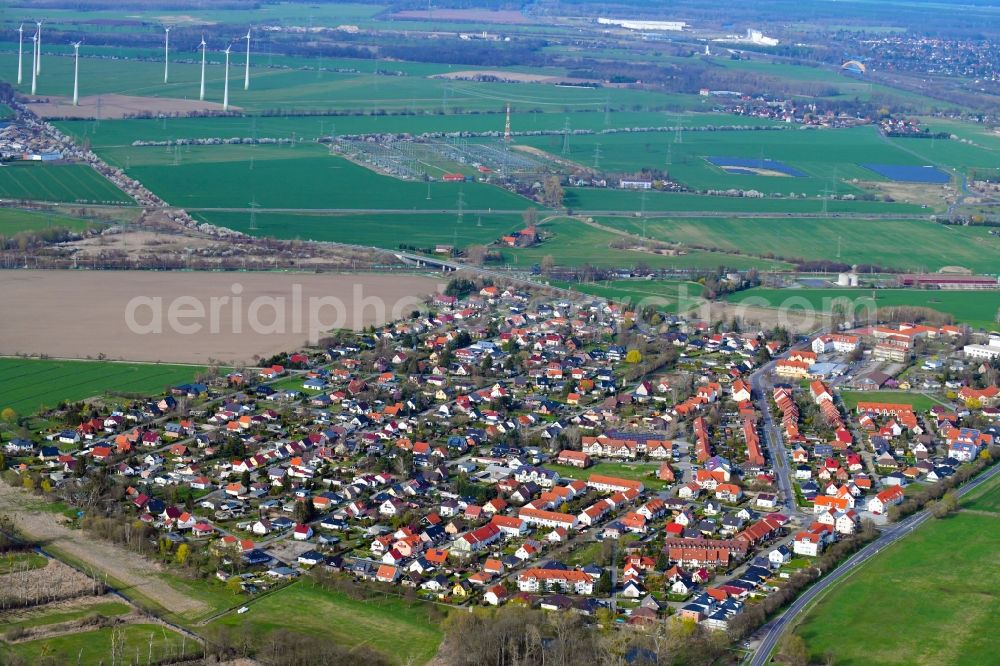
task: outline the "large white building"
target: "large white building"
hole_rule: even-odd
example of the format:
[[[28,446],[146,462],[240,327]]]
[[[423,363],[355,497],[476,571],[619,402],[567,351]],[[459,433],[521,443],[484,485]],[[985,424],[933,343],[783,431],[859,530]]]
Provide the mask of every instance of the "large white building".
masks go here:
[[[967,357],[978,359],[989,360],[1000,358],[1000,334],[991,334],[987,345],[974,344],[965,345],[963,350]]]
[[[648,31],[683,31],[687,25],[685,21],[663,21],[641,20],[618,19],[606,18],[602,17],[598,19],[598,25],[616,26],[631,30]]]
[[[833,351],[844,353],[849,353],[854,351],[860,343],[860,339],[858,335],[840,334],[835,333],[817,336],[812,342],[811,349],[818,354]]]

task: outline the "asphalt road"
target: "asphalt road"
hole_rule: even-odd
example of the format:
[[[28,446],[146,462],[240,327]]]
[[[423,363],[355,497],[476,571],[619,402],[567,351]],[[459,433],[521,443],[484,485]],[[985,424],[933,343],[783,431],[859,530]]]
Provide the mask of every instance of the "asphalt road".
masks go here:
[[[822,212],[785,212],[763,211],[663,210],[647,211],[641,215],[620,209],[608,210],[574,209],[571,210],[575,216],[625,217],[668,217],[673,216],[707,218],[724,218],[736,215],[746,218],[758,218],[767,219],[784,217],[826,219],[834,218],[868,220],[893,219],[929,219],[931,215],[888,213],[853,212],[826,213]],[[254,209],[257,213],[312,214],[345,214],[424,215],[457,214],[461,212],[467,215],[520,215],[524,209],[485,209],[465,208],[460,211],[456,208],[387,208],[383,209],[369,208],[310,208],[258,207]],[[251,207],[184,207],[184,211],[206,213],[215,212],[250,213]]]
[[[763,666],[769,662],[771,654],[787,627],[792,624],[808,605],[831,586],[876,555],[884,548],[902,539],[930,518],[928,509],[914,514],[884,530],[878,538],[853,555],[799,596],[786,610],[783,614],[765,626],[766,632],[751,661],[749,666]],[[956,493],[960,498],[1000,473],[1000,464],[983,473],[957,490]]]
[[[771,372],[777,361],[788,356],[793,351],[806,348],[813,336],[808,336],[806,340],[793,346],[756,370],[750,377],[751,388],[757,408],[762,415],[763,425],[763,433],[777,482],[781,500],[787,515],[793,516],[799,512],[791,482],[789,466],[780,430],[776,427],[769,407],[767,389],[764,382],[764,377]]]

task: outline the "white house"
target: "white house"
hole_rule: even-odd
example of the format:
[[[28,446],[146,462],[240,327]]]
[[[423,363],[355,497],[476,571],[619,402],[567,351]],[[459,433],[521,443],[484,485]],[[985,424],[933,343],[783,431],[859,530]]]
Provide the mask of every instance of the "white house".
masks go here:
[[[781,545],[771,550],[768,554],[768,559],[771,564],[776,567],[786,564],[792,560],[792,552],[785,545]]]

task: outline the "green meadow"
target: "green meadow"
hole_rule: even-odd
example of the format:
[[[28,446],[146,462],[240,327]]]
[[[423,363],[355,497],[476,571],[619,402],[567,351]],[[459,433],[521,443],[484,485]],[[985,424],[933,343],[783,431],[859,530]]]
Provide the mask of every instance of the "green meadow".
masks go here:
[[[387,76],[374,73],[378,69],[395,69],[394,65],[379,61],[349,61],[349,72],[333,71],[339,63],[313,60],[311,67],[279,68],[252,66],[250,91],[244,91],[241,84],[243,55],[234,55],[230,70],[230,105],[248,112],[271,110],[364,110],[379,109],[405,111],[433,110],[469,111],[498,110],[508,103],[521,108],[538,108],[559,113],[586,109],[603,111],[606,106],[618,108],[699,108],[697,96],[616,88],[602,89],[557,86],[538,83],[513,83],[456,81],[419,75]],[[115,93],[133,96],[198,99],[201,69],[193,52],[186,56],[187,62],[171,62],[169,83],[163,83],[163,62],[158,60],[104,59],[80,57],[80,95],[85,96]],[[73,84],[73,58],[66,54],[48,54],[44,60],[44,75],[38,79],[38,95],[43,96],[71,96]],[[206,101],[222,103],[225,72],[221,50],[211,52],[206,75]],[[0,79],[16,81],[16,58],[0,58]],[[22,93],[31,92],[29,79],[16,89]],[[447,71],[447,66],[436,66],[437,71]]]
[[[213,622],[211,626],[241,627],[250,629],[250,634],[262,638],[275,631],[283,632],[293,627],[295,631],[324,638],[347,648],[365,646],[383,654],[391,661],[401,664],[425,664],[436,654],[443,635],[439,622],[429,611],[430,605],[420,602],[409,602],[391,595],[367,600],[353,599],[340,592],[327,591],[300,581],[248,604],[249,611],[241,615],[230,613]]]
[[[672,132],[638,132],[607,135],[586,135],[569,137],[568,153],[563,153],[562,136],[530,137],[523,142],[586,166],[599,164],[600,168],[614,172],[634,172],[644,169],[655,169],[669,173],[671,178],[697,190],[736,188],[783,195],[858,194],[862,191],[850,181],[882,181],[882,176],[860,166],[860,162],[906,165],[923,165],[928,161],[880,137],[875,128],[870,126],[839,129],[805,129],[793,124],[786,129],[733,131],[684,131],[679,138]],[[708,157],[729,157],[773,160],[806,173],[806,177],[747,175],[732,174],[709,162]],[[945,165],[972,165],[960,159],[965,154],[943,154]],[[986,156],[980,155],[980,162],[985,165]]]
[[[188,118],[130,119],[110,121],[72,120],[54,122],[60,130],[80,140],[86,139],[96,148],[131,146],[134,140],[153,141],[238,137],[295,138],[299,140],[311,141],[324,136],[380,132],[420,134],[430,132],[475,132],[502,131],[505,122],[504,103],[498,102],[494,107],[473,113],[437,113],[437,109],[428,112],[390,115],[372,114],[329,116],[244,116],[220,118]],[[602,110],[583,109],[566,112],[543,109],[523,110],[513,106],[511,116],[513,132],[562,131],[568,122],[571,129],[599,132],[610,128],[659,127],[767,126],[774,121],[717,113],[666,113],[658,111],[612,111],[606,115]],[[521,138],[514,136],[514,146],[522,143]]]
[[[811,260],[823,259],[851,264],[870,264],[915,271],[935,271],[945,266],[963,266],[977,272],[991,272],[997,269],[996,255],[1000,252],[1000,237],[991,236],[985,228],[946,226],[920,219],[876,220],[786,217],[769,218],[729,217],[695,218],[653,218],[644,220],[622,217],[599,219],[602,224],[637,235],[696,247]]]
[[[53,228],[63,228],[75,231],[81,231],[95,224],[94,221],[69,216],[58,213],[23,210],[16,209],[0,208],[0,237],[8,237],[23,231],[40,231]]]
[[[21,612],[16,619],[4,619],[4,627],[8,629],[23,628],[30,628],[74,621],[90,617],[114,617],[128,614],[132,609],[127,604],[117,601],[105,601],[88,605],[77,609],[54,611],[48,611],[43,609]]]
[[[656,476],[660,466],[658,463],[646,464],[637,464],[606,462],[598,462],[585,469],[556,464],[545,464],[546,468],[556,471],[559,475],[573,479],[586,480],[592,474],[598,474],[616,477],[630,480],[641,481],[647,489],[658,490],[666,488],[668,484],[660,480]]]
[[[83,631],[23,642],[7,646],[2,649],[25,660],[46,663],[84,664],[103,664],[112,653],[113,633],[116,629],[109,627],[88,631]],[[159,624],[129,624],[122,627],[124,655],[141,655],[142,659],[134,663],[155,663],[180,661],[186,658],[197,658],[201,653],[201,646],[193,640],[187,640],[180,634]]]
[[[614,280],[586,283],[565,283],[553,281],[553,285],[571,289],[610,300],[636,306],[650,305],[671,313],[683,313],[703,302],[701,298],[704,288],[700,283],[694,282],[663,280],[637,280]]]
[[[855,311],[862,319],[865,312],[884,307],[905,306],[917,306],[930,308],[953,316],[956,321],[978,328],[994,329],[998,327],[996,318],[1000,307],[1000,290],[990,291],[951,291],[903,289],[882,289],[873,291],[867,289],[809,288],[779,289],[755,288],[729,295],[729,300],[768,307],[789,307],[800,308],[807,306],[819,311],[827,312],[834,306]]]
[[[524,226],[520,215],[502,214],[465,214],[459,223],[457,213],[446,214],[437,212],[417,211],[399,214],[317,214],[289,212],[285,213],[258,213],[255,217],[256,230],[251,230],[250,213],[222,212],[215,211],[195,213],[199,220],[260,236],[288,239],[327,241],[395,249],[401,244],[427,249],[437,244],[453,245],[460,248],[478,244],[488,244],[505,235]],[[441,205],[453,206],[455,202],[448,200]]]
[[[825,214],[848,213],[901,216],[930,213],[917,205],[891,202],[851,200],[826,201],[826,206],[815,198],[785,198],[774,197],[758,198],[663,192],[641,192],[613,188],[567,187],[564,205],[577,212],[612,214],[618,212],[637,214],[644,212],[650,214],[659,212],[680,214],[687,212],[777,214],[793,215],[798,214]]]
[[[618,235],[586,224],[582,221],[570,218],[558,218],[544,224],[543,229],[550,237],[541,244],[527,248],[503,248],[502,253],[506,263],[522,267],[538,264],[547,256],[551,256],[556,264],[562,266],[579,266],[587,264],[597,267],[634,267],[642,265],[652,268],[713,269],[722,266],[735,270],[751,268],[770,270],[789,269],[790,265],[785,262],[718,252],[694,250],[681,255],[671,256],[636,250],[614,248],[609,245],[622,238]]]
[[[931,520],[899,542],[887,548],[826,594],[807,614],[795,631],[806,641],[812,659],[850,666],[870,664],[894,664],[975,666],[995,662],[995,645],[989,640],[999,607],[995,591],[1000,581],[1000,562],[995,555],[1000,545],[999,514],[995,510],[1000,484],[995,479],[977,499],[962,501],[963,511],[942,520]],[[897,603],[887,602],[887,595],[896,595]]]
[[[65,203],[132,204],[131,199],[87,164],[58,164],[31,162],[17,162],[0,165],[0,199],[34,200]]]
[[[839,394],[847,410],[851,411],[855,410],[859,402],[876,402],[894,404],[910,404],[917,412],[926,412],[939,403],[924,394],[898,391],[851,391],[841,390]]]
[[[316,143],[290,146],[197,146],[181,148],[178,155],[160,148],[108,150],[108,159],[120,165],[128,164],[127,172],[169,203],[191,209],[210,208],[249,208],[252,200],[264,208],[321,209],[458,210],[461,193],[465,210],[520,210],[529,206],[527,200],[494,186],[480,183],[432,183],[430,200],[426,183],[414,181],[404,181],[381,175],[338,156],[330,155],[326,148]],[[203,183],[204,187],[192,188],[191,183]]]
[[[101,395],[107,392],[150,395],[161,392],[173,385],[192,381],[204,368],[195,366],[125,363],[106,361],[77,361],[0,358],[0,409],[11,408],[21,415],[31,415],[43,407],[53,407],[62,401],[76,401]]]

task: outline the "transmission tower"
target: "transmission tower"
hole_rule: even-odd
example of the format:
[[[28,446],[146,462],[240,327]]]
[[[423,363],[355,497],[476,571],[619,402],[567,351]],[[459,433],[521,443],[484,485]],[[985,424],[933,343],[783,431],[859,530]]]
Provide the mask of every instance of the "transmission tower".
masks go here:
[[[596,143],[595,145],[593,166],[595,170],[599,169],[599,165],[601,154],[601,147],[600,143]]]
[[[565,121],[562,134],[563,138],[562,144],[562,148],[561,152],[564,156],[569,154],[569,144],[570,122],[568,116]]]
[[[511,108],[509,102],[506,107],[506,113],[504,133],[504,139],[505,147],[509,149],[509,145],[511,140]]]
[[[254,197],[250,203],[250,231],[257,231],[256,218],[256,210],[259,205]]]
[[[464,210],[464,191],[460,190],[458,198],[457,207],[457,224],[461,224],[463,222]]]

